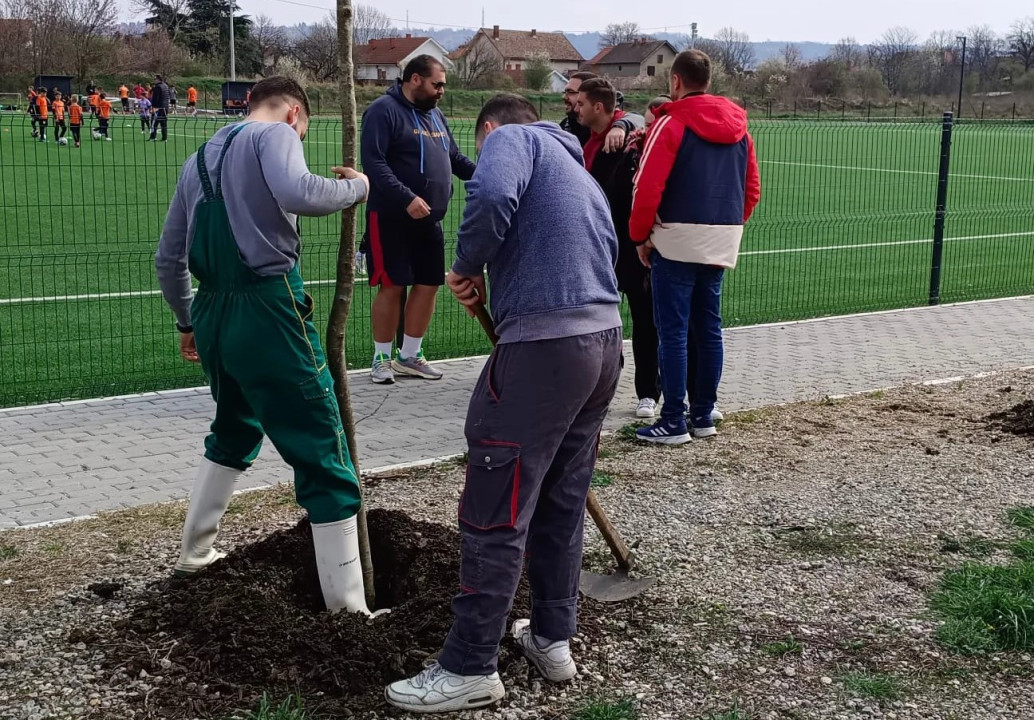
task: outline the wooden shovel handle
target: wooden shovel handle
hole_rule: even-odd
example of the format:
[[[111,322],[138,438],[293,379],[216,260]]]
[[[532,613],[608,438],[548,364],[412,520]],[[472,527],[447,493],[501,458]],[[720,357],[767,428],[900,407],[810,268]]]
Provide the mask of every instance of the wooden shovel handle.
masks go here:
[[[613,525],[591,487],[587,493],[586,504],[587,510],[606,541],[617,563],[620,570],[627,573],[632,569],[633,557],[631,552],[617,529]],[[480,302],[473,306],[475,316],[493,345],[497,344],[499,339],[496,333],[493,320],[484,304]]]

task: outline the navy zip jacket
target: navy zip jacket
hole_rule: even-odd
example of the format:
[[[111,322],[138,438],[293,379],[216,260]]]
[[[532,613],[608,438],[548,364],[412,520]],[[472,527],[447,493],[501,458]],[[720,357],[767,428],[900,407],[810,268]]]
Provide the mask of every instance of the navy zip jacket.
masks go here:
[[[444,115],[438,107],[428,111],[419,110],[402,94],[402,83],[399,79],[386,93],[371,104],[363,114],[360,150],[362,169],[369,177],[371,188],[367,209],[394,218],[409,219],[406,209],[416,196],[421,197],[431,209],[430,220],[437,222],[445,216],[453,190],[452,175],[466,181],[473,176],[475,164],[461,153],[450,132]]]

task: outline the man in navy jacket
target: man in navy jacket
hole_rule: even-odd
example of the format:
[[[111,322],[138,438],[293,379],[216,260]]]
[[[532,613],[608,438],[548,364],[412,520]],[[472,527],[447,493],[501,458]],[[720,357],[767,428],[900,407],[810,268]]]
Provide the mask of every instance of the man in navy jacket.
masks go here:
[[[435,380],[443,374],[425,361],[421,345],[432,316],[437,289],[444,284],[445,270],[444,238],[441,223],[452,195],[452,175],[469,181],[476,165],[459,151],[438,104],[445,92],[446,76],[444,65],[430,55],[421,55],[408,62],[401,79],[363,113],[360,162],[371,183],[364,248],[368,258],[370,285],[379,288],[371,310],[375,349],[372,370],[373,383],[392,384],[396,374]],[[403,288],[412,287],[406,306],[403,345],[392,358],[392,341],[396,334]]]

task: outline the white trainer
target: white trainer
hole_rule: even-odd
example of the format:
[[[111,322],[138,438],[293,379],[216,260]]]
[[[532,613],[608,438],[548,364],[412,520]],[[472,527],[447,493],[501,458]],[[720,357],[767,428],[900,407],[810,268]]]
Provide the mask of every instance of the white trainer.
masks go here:
[[[651,398],[642,398],[639,399],[636,411],[636,417],[643,419],[650,419],[655,417],[657,404],[655,400]]]
[[[483,707],[499,701],[505,696],[505,688],[497,672],[487,676],[464,676],[449,672],[434,662],[415,676],[388,685],[385,690],[385,697],[388,703],[398,708],[415,713],[443,713]]]
[[[530,628],[530,619],[518,619],[513,625],[512,634],[527,659],[533,664],[543,677],[552,682],[563,682],[573,679],[577,673],[577,667],[571,655],[569,642],[565,640],[556,641],[544,647],[539,647]]]
[[[724,415],[716,406],[711,413],[711,420],[716,423],[724,420]]]

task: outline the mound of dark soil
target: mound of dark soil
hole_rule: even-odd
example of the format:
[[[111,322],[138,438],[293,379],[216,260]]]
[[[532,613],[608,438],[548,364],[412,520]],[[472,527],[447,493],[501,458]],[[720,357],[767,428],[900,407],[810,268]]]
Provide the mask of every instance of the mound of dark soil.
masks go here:
[[[100,633],[81,633],[101,637],[110,667],[127,667],[133,676],[161,676],[146,701],[149,716],[175,718],[224,716],[230,709],[252,708],[265,690],[277,698],[298,691],[314,714],[340,717],[374,708],[385,710],[383,684],[419,671],[428,656],[438,651],[452,623],[450,603],[459,586],[458,532],[442,525],[416,521],[401,512],[374,510],[368,516],[378,600],[393,611],[371,622],[353,614],[328,615],[324,610],[307,521],[237,551],[191,579],[158,581],[127,618]],[[579,631],[589,642],[602,633],[603,606],[583,598]],[[500,659],[501,673],[522,660],[511,641],[504,641]],[[523,578],[513,616],[528,616],[528,588]]]
[[[1013,406],[1006,410],[988,415],[987,419],[992,425],[1012,434],[1034,437],[1034,400],[1027,400]]]

